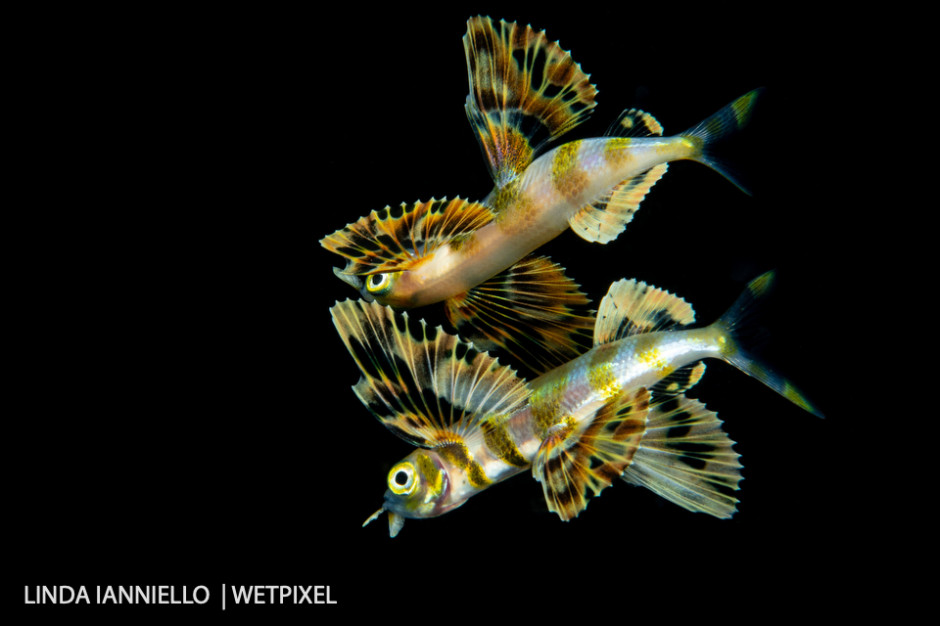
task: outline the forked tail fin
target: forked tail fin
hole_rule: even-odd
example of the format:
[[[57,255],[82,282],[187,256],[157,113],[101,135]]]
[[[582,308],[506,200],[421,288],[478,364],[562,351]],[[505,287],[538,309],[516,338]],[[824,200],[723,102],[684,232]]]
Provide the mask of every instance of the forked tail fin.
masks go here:
[[[774,279],[774,272],[770,271],[753,280],[730,308],[712,327],[721,332],[719,341],[723,342],[722,358],[742,371],[756,378],[781,395],[807,411],[823,418],[822,413],[795,387],[786,379],[755,359],[750,352],[757,342],[752,321],[764,296],[769,292]]]
[[[721,157],[721,149],[726,140],[748,124],[763,88],[758,88],[740,97],[694,127],[679,135],[694,141],[697,149],[691,158],[708,166],[720,173],[740,189],[750,195],[750,191],[743,185],[733,167]]]

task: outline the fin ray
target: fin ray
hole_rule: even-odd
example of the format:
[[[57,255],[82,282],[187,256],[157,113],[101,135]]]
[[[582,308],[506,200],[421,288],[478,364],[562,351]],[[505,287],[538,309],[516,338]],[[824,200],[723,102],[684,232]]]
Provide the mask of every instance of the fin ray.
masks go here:
[[[623,111],[612,123],[605,134],[607,136],[630,137],[639,137],[662,136],[663,132],[663,128],[659,122],[651,115],[638,109],[631,108]]]
[[[594,334],[594,344],[598,345],[615,341],[633,335],[673,329],[693,323],[695,319],[694,310],[685,300],[665,290],[631,279],[622,279],[612,284],[602,301],[598,310]]]
[[[631,221],[639,206],[654,184],[664,175],[668,168],[668,163],[661,163],[630,179],[620,182],[606,194],[591,204],[584,207],[569,219],[570,228],[581,237],[590,242],[606,244],[620,235]]]
[[[408,268],[440,246],[460,236],[474,231],[494,219],[492,210],[481,203],[470,202],[461,198],[432,200],[426,202],[404,203],[397,208],[388,207],[370,214],[322,239],[320,243],[323,247],[346,258],[348,263],[342,273],[348,276],[359,276]]]
[[[483,349],[498,347],[509,353],[536,373],[541,373],[566,362],[588,350],[594,322],[593,312],[588,309],[590,302],[575,282],[564,274],[564,269],[546,257],[529,256],[507,270],[459,296],[446,301],[446,316],[462,336],[470,338]]]
[[[704,374],[706,367],[705,362],[699,362],[679,368],[674,371],[663,378],[650,388],[655,399],[661,400],[678,395],[684,394],[698,383]]]
[[[409,443],[422,447],[432,447],[443,442],[459,440],[489,415],[507,413],[524,401],[528,393],[525,382],[510,368],[499,364],[498,360],[438,328],[429,328],[423,320],[416,324],[407,314],[399,314],[374,302],[347,300],[330,308],[334,323],[344,343],[359,367],[362,376],[353,389],[361,401],[389,430]]]
[[[619,477],[630,464],[645,432],[650,398],[649,390],[642,388],[619,394],[600,407],[583,430],[579,430],[573,419],[554,426],[543,440],[534,460],[532,470],[534,478],[541,484],[548,508],[564,521],[572,520],[586,507],[590,498],[597,495]]]
[[[650,408],[646,433],[633,459],[632,465],[624,472],[623,479],[628,483],[646,487],[664,498],[693,512],[703,512],[723,519],[730,518],[736,510],[737,500],[735,493],[742,478],[739,456],[733,449],[734,443],[721,428],[722,422],[700,402],[680,396]]]
[[[545,32],[503,21],[496,23],[488,17],[479,16],[470,19],[463,39],[467,63],[470,91],[465,108],[472,127],[486,157],[490,172],[497,186],[501,186],[522,172],[545,143],[567,132],[585,120],[594,108],[596,91],[589,78],[558,44],[547,39]]]

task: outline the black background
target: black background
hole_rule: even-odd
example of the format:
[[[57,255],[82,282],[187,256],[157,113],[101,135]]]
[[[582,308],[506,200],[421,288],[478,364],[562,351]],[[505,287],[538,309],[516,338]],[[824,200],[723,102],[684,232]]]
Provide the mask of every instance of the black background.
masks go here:
[[[24,70],[22,129],[29,137],[18,166],[30,194],[22,202],[22,253],[13,268],[20,318],[12,386],[19,402],[9,419],[19,431],[6,442],[17,461],[10,471],[17,578],[12,592],[22,601],[22,585],[173,584],[245,584],[330,585],[335,606],[306,609],[314,619],[361,611],[407,615],[421,605],[431,616],[509,604],[520,611],[643,603],[685,618],[707,613],[843,608],[831,591],[864,561],[855,539],[848,438],[857,428],[844,405],[848,248],[841,225],[853,208],[842,201],[844,155],[831,147],[831,124],[851,70],[827,26],[807,19],[778,30],[774,11],[692,18],[665,4],[644,9],[506,10],[480,5],[452,9],[310,12],[34,16],[22,24],[35,35]],[[642,489],[617,483],[568,524],[546,510],[539,485],[525,475],[492,488],[444,518],[408,521],[398,538],[389,539],[385,518],[363,529],[360,524],[381,505],[387,470],[410,449],[375,422],[350,391],[359,374],[331,324],[328,307],[356,294],[330,272],[340,261],[318,246],[319,239],[376,208],[435,197],[483,198],[491,184],[462,108],[468,85],[461,41],[467,17],[479,13],[530,23],[569,50],[600,89],[596,111],[571,137],[599,136],[624,107],[652,112],[670,134],[681,132],[754,87],[768,88],[738,162],[754,193],[748,197],[715,172],[695,163],[673,163],[624,234],[604,247],[565,233],[543,249],[597,301],[618,277],[636,277],[685,297],[704,324],[718,317],[753,277],[776,268],[779,282],[768,316],[771,362],[816,402],[828,418],[814,418],[729,366],[713,362],[693,394],[723,418],[745,466],[738,514],[729,522],[687,512]],[[411,313],[440,324],[439,306]]]

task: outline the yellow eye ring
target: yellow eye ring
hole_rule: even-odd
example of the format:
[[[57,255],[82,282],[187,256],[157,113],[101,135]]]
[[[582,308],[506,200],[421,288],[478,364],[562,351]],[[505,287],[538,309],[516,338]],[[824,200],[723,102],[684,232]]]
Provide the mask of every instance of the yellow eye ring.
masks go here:
[[[374,293],[387,288],[390,283],[390,277],[388,273],[370,274],[366,281],[366,287],[368,291]]]
[[[397,495],[409,495],[416,489],[418,481],[417,482],[414,466],[409,462],[402,462],[393,467],[389,473],[388,478],[388,485],[390,490]]]

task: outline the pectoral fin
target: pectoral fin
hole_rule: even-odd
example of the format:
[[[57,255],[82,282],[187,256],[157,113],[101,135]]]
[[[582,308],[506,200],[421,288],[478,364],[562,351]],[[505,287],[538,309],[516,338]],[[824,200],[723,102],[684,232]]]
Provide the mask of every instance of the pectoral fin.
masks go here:
[[[466,112],[489,165],[490,172],[498,187],[523,172],[544,143],[568,131],[586,119],[593,109],[596,90],[585,73],[557,43],[549,41],[544,32],[536,32],[530,27],[502,21],[496,23],[488,17],[473,17],[468,22],[467,33],[463,39],[466,54],[470,91],[466,105]]]
[[[428,328],[423,321],[417,322],[380,304],[347,300],[334,306],[331,310],[335,326],[363,375],[353,389],[365,406],[392,432],[411,444],[422,447],[435,447],[443,441],[457,441],[489,416],[508,413],[525,399],[528,392],[524,381],[509,368],[499,364],[496,359],[438,328]]]
[[[471,338],[476,345],[486,349],[497,347],[506,351],[536,373],[541,373],[568,361],[589,349],[594,321],[588,298],[580,290],[578,285],[564,274],[564,269],[546,257],[530,256],[486,282],[446,302],[446,312],[449,320],[463,337]]]

